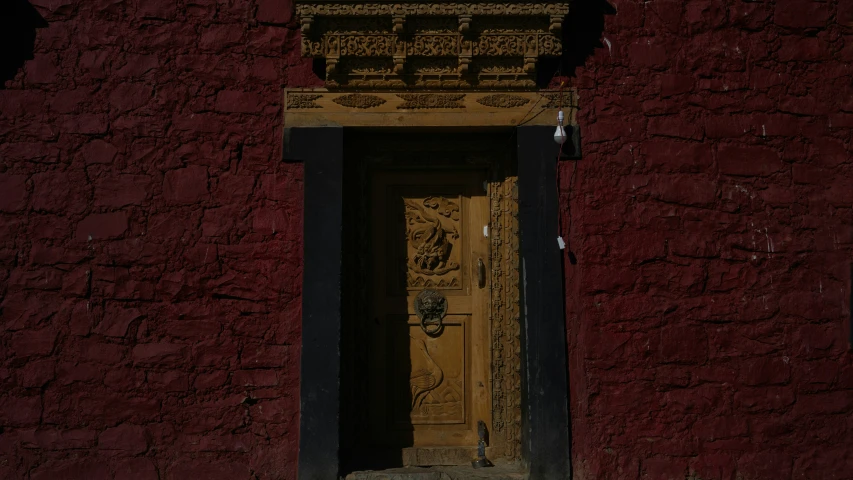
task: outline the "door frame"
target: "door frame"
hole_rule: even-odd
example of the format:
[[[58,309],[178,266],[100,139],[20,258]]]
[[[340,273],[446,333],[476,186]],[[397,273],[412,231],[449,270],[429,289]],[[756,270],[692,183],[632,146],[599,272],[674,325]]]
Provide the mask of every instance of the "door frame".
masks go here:
[[[493,461],[520,460],[521,437],[520,352],[518,229],[515,162],[512,136],[500,131],[458,131],[443,129],[423,132],[402,130],[391,137],[384,132],[359,131],[354,135],[345,134],[345,172],[344,197],[348,199],[344,207],[341,352],[341,456],[344,472],[355,470],[375,470],[411,464],[445,463],[456,464],[466,463],[477,456],[476,420],[486,420],[488,440],[487,455]],[[485,250],[481,252],[488,287],[479,309],[486,331],[478,331],[483,337],[469,347],[488,350],[482,358],[487,375],[488,406],[478,413],[469,410],[466,422],[474,436],[455,448],[423,445],[400,449],[371,447],[371,443],[389,439],[383,434],[369,442],[365,435],[376,427],[362,412],[369,407],[382,408],[370,399],[371,382],[363,378],[370,340],[365,332],[371,331],[370,299],[374,297],[364,280],[376,274],[369,252],[377,245],[366,234],[376,216],[374,200],[376,175],[404,175],[413,171],[443,175],[451,184],[458,175],[483,177],[469,185],[472,195],[480,197],[483,225],[490,226],[485,236],[476,235]],[[465,243],[475,237],[463,237]],[[462,274],[470,281],[470,272]]]
[[[557,243],[558,221],[557,159],[560,149],[552,140],[554,126],[533,125],[507,128],[516,136],[519,220],[521,355],[521,422],[522,458],[533,480],[567,479],[571,473],[568,397],[568,375],[562,255]],[[304,162],[304,210],[301,372],[300,377],[300,413],[298,478],[308,480],[328,480],[338,478],[340,471],[341,332],[343,268],[342,264],[344,208],[344,126],[286,128],[284,160]]]

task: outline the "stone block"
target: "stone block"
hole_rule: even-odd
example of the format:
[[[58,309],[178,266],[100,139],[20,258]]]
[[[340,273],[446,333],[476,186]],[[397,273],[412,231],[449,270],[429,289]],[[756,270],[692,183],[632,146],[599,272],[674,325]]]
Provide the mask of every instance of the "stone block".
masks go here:
[[[196,165],[169,171],[165,174],[165,178],[163,188],[163,195],[167,202],[174,204],[180,204],[187,205],[197,203],[202,201],[208,197],[208,173],[206,167]]]
[[[783,166],[779,154],[769,148],[754,146],[733,146],[725,145],[718,148],[717,159],[720,173],[727,175],[740,176],[767,176],[782,170]]]
[[[89,242],[95,240],[115,239],[121,236],[128,230],[128,221],[127,214],[123,212],[111,212],[113,213],[93,214],[89,215],[78,223],[76,231],[76,240],[79,242]]]
[[[16,175],[0,173],[0,212],[14,212],[19,211],[26,207],[28,195],[26,184],[27,176],[23,175]]]
[[[105,429],[98,437],[98,448],[102,450],[119,450],[125,452],[130,455],[135,455],[143,453],[148,449],[148,440],[143,427],[138,425],[126,424],[122,424],[116,427]]]
[[[186,349],[185,345],[163,342],[158,343],[149,343],[139,344],[133,348],[132,357],[135,365],[169,367],[174,367],[182,362]]]

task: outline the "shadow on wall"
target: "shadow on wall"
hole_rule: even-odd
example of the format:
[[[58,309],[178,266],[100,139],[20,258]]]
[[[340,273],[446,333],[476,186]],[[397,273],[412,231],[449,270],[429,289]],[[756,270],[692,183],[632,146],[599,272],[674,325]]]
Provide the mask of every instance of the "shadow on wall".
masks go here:
[[[601,40],[605,23],[605,15],[615,15],[617,9],[606,0],[578,0],[571,3],[569,15],[565,19],[562,27],[563,55],[559,58],[540,60],[537,83],[541,88],[547,88],[552,78],[556,76],[563,77],[574,77],[576,69],[584,64],[596,49],[604,46]]]
[[[7,81],[13,79],[17,73],[23,66],[26,61],[34,58],[34,47],[37,28],[43,28],[49,26],[43,18],[27,0],[0,0],[0,89],[4,89]]]

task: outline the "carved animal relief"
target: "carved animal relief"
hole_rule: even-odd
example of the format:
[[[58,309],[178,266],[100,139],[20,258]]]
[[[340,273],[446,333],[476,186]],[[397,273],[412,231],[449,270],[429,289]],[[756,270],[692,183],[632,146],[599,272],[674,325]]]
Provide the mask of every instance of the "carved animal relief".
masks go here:
[[[403,411],[401,416],[416,424],[455,423],[463,421],[463,405],[464,373],[458,368],[459,360],[443,350],[454,347],[460,349],[456,354],[461,354],[461,346],[453,339],[448,339],[450,343],[433,341],[428,338],[418,338],[410,335],[409,352],[412,367],[409,377],[411,401],[411,411],[406,415]],[[439,360],[448,363],[444,369],[438,364]],[[452,368],[453,363],[457,364],[457,368]],[[434,351],[430,351],[430,346]]]
[[[407,250],[407,268],[408,287],[455,287],[461,284],[459,276],[460,262],[460,250],[455,244],[460,238],[459,231],[460,209],[457,203],[442,197],[428,197],[424,199],[404,199],[406,224]]]

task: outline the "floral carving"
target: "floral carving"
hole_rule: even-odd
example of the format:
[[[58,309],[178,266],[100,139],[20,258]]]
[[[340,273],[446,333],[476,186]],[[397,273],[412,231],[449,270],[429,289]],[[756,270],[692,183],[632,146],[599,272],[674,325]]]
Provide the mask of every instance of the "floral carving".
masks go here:
[[[408,287],[419,288],[458,288],[460,285],[458,278],[455,276],[448,279],[444,278],[434,279],[418,275],[413,275],[410,271],[407,274],[407,283]]]
[[[510,58],[488,57],[490,58],[482,59],[479,63],[479,71],[482,73],[492,74],[513,73],[523,73],[523,60],[519,58]]]
[[[476,101],[482,105],[501,108],[510,108],[522,106],[530,102],[529,99],[517,95],[503,94],[496,94],[483,97]]]
[[[407,54],[417,56],[455,56],[459,54],[458,47],[458,38],[454,35],[432,35],[430,36],[416,36],[412,43],[407,45]]]
[[[434,209],[438,214],[456,221],[460,220],[460,209],[457,204],[443,197],[437,197],[431,196],[423,199],[423,205],[430,208]]]
[[[310,57],[326,57],[335,55],[357,57],[390,57],[397,53],[420,57],[455,56],[464,54],[459,48],[471,48],[469,54],[485,57],[514,57],[530,55],[537,56],[559,56],[562,51],[562,46],[559,38],[551,34],[535,34],[492,34],[480,36],[475,42],[462,41],[459,36],[443,34],[433,35],[416,35],[410,40],[402,41],[394,34],[356,35],[332,35],[325,42],[303,38],[303,55]]]
[[[353,94],[347,94],[334,99],[333,102],[346,107],[365,109],[379,106],[387,102],[385,100],[375,95]]]
[[[314,102],[314,101],[322,97],[322,95],[316,94],[297,94],[291,93],[286,97],[288,98],[287,105],[287,109],[297,109],[320,108],[322,107]]]
[[[388,74],[392,73],[393,67],[393,63],[391,59],[378,57],[362,57],[358,58],[350,58],[346,60],[346,68],[349,73],[368,74]]]
[[[501,56],[505,57],[514,56],[520,56],[524,55],[525,51],[524,37],[519,35],[491,35],[481,37],[478,42],[475,42],[473,46],[473,54],[479,56]]]
[[[557,56],[562,55],[562,43],[559,38],[553,35],[542,35],[538,37],[538,50],[540,55]]]
[[[465,94],[440,94],[418,93],[400,94],[397,95],[405,101],[396,108],[401,109],[423,109],[446,108],[466,108],[460,101],[465,98]]]
[[[355,36],[340,36],[340,56],[355,56],[359,57],[372,56],[391,56],[394,52],[395,36],[389,35],[373,35]]]
[[[368,34],[391,33],[391,25],[385,18],[377,17],[321,17],[316,28],[325,31],[332,31],[343,34]]]
[[[454,58],[432,57],[427,58],[418,58],[410,60],[409,62],[411,69],[415,74],[433,74],[440,73],[444,74],[453,73],[456,69],[457,63]]]

